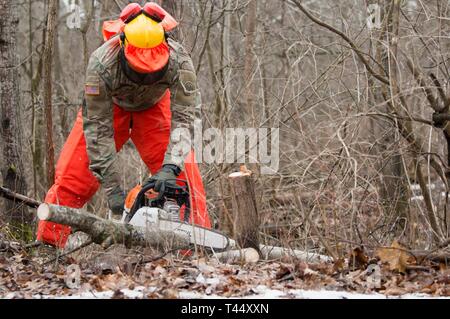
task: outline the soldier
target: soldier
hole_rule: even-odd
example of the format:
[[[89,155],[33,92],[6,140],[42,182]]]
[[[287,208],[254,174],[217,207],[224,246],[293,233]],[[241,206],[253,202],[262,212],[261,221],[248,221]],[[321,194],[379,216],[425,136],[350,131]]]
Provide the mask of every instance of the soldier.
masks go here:
[[[171,138],[171,133],[176,128],[189,129],[192,135],[195,113],[200,110],[201,99],[194,68],[191,58],[181,45],[169,37],[168,33],[178,24],[167,12],[155,3],[148,3],[143,7],[136,3],[131,3],[123,10],[119,20],[105,23],[104,32],[106,42],[91,55],[86,73],[84,103],[69,137],[64,146],[57,165],[55,183],[48,192],[45,202],[76,208],[82,208],[102,185],[106,192],[109,206],[113,214],[122,215],[124,207],[125,194],[120,185],[120,168],[116,160],[117,154],[130,137],[141,157],[153,175],[150,179],[158,184],[173,183],[175,178],[186,179],[191,192],[192,222],[203,227],[211,227],[206,207],[205,194],[199,170],[192,149],[176,146],[176,142],[192,145],[187,133],[178,137],[178,142]],[[37,240],[63,248],[71,231],[67,226],[41,221],[38,228]]]

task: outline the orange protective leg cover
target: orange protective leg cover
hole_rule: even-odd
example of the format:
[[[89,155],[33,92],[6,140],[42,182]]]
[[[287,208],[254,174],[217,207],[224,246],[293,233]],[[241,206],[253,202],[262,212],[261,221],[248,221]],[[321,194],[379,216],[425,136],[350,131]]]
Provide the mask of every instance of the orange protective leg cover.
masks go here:
[[[153,175],[161,168],[170,138],[171,115],[170,106],[170,92],[168,91],[164,98],[154,107],[148,110],[141,112],[132,113],[133,123],[133,127],[131,133],[131,138],[137,149],[141,157]],[[199,168],[195,161],[195,155],[192,151],[185,160],[185,169],[179,178],[188,181],[191,197],[191,217],[190,222],[206,228],[211,228],[211,224],[207,209],[205,192]]]
[[[127,112],[116,106],[114,110],[114,133],[117,152],[121,149],[124,143],[131,137],[143,160],[153,174],[161,168],[168,145],[170,134],[171,115],[170,108],[170,92],[156,105],[149,109],[141,112]],[[55,183],[48,192],[44,202],[75,208],[81,208],[89,201],[99,188],[99,183],[89,169],[89,162],[83,130],[81,111],[62,150],[56,169]],[[191,153],[186,160],[185,170],[180,178],[188,180],[191,196],[191,222],[210,229],[211,225],[207,210],[205,193],[200,172],[193,153]],[[37,239],[46,243],[63,248],[71,231],[70,227],[42,221],[38,224]],[[130,123],[132,123],[132,128],[130,133]]]
[[[45,199],[45,203],[55,204],[75,208],[81,208],[95,193],[99,187],[99,183],[89,169],[89,162],[86,149],[86,144],[83,132],[81,112],[79,113],[74,126],[62,150],[56,167],[55,176],[55,183],[49,190]],[[37,239],[46,243],[54,245],[63,248],[71,231],[69,227],[49,222],[40,221],[38,226]]]

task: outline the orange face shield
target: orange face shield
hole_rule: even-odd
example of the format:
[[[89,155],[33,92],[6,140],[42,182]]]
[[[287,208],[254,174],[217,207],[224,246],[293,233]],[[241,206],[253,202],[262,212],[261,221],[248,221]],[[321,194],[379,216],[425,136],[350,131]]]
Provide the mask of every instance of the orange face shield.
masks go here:
[[[125,57],[128,63],[133,70],[139,73],[152,73],[157,72],[163,69],[168,64],[169,60],[170,52],[168,44],[165,41],[156,47],[148,49],[139,48],[134,46],[129,43],[126,44],[124,50]]]

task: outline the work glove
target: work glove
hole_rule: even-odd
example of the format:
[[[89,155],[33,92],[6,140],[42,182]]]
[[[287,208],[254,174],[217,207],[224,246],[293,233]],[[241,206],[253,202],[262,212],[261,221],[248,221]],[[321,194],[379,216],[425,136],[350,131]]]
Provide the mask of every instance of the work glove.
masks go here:
[[[113,214],[117,216],[118,215],[122,216],[124,210],[125,200],[125,194],[119,186],[117,186],[108,196],[108,205]]]
[[[163,166],[161,170],[147,180],[146,185],[147,185],[151,183],[155,183],[155,185],[154,189],[156,192],[160,192],[163,187],[163,185],[166,186],[171,186],[175,187],[177,185],[176,182],[177,177],[181,174],[181,170],[178,166],[170,164],[168,164]]]

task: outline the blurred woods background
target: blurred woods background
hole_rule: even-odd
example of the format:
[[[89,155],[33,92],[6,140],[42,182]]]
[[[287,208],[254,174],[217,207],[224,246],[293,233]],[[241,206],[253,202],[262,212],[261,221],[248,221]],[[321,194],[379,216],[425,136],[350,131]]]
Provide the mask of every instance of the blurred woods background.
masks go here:
[[[362,244],[371,248],[390,244],[395,238],[413,249],[426,249],[437,246],[449,237],[448,188],[449,177],[450,101],[449,67],[450,63],[450,1],[446,0],[191,0],[158,0],[182,24],[174,35],[191,52],[197,71],[203,98],[203,128],[263,127],[280,129],[280,169],[276,175],[259,175],[258,165],[248,165],[255,172],[262,225],[261,238],[265,243],[312,250],[340,258],[351,247]],[[0,0],[0,55],[2,154],[1,171],[4,185],[42,201],[53,177],[52,168],[70,131],[81,104],[85,69],[89,56],[102,42],[101,29],[103,21],[115,19],[128,1],[112,0],[55,1]],[[209,211],[219,229],[232,233],[231,204],[227,174],[240,169],[238,164],[201,165],[208,194]],[[120,154],[123,171],[123,187],[129,190],[149,174],[130,142]],[[2,231],[13,233],[15,227],[24,223],[34,226],[33,213],[5,201],[1,213]],[[88,206],[89,211],[105,216],[106,204],[100,192]]]

